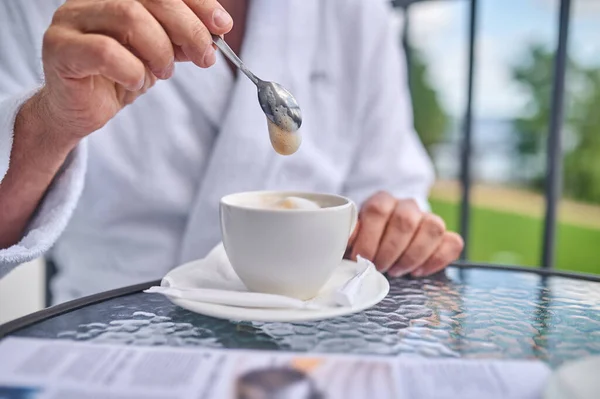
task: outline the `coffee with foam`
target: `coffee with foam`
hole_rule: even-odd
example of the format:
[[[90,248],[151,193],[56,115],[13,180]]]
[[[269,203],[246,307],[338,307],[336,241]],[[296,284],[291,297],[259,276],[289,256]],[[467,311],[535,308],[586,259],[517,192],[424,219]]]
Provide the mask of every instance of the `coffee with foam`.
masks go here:
[[[270,208],[273,209],[306,210],[313,210],[321,208],[319,204],[310,200],[304,198],[291,196],[282,199],[274,203]]]
[[[294,196],[262,195],[264,196],[258,196],[243,202],[244,206],[269,210],[315,210],[320,209],[323,207],[316,202],[309,199],[296,196]]]

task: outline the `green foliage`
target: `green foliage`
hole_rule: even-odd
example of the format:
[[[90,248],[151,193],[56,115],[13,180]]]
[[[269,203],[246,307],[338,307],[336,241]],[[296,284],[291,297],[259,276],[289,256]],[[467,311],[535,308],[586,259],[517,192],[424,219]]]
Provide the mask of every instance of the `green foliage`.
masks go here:
[[[513,77],[527,92],[529,99],[522,117],[515,119],[514,126],[519,133],[518,140],[518,151],[524,155],[535,155],[543,149],[544,138],[547,133],[551,106],[553,62],[552,55],[540,46],[534,46],[529,49],[528,57],[513,69]]]
[[[600,70],[589,70],[585,72],[586,89],[581,94],[581,98],[573,116],[575,132],[578,142],[574,150],[566,154],[564,162],[564,191],[573,197],[586,201],[600,203]]]
[[[436,91],[429,79],[427,63],[421,53],[415,49],[410,49],[410,84],[415,128],[428,152],[430,152],[433,145],[437,144],[443,139],[449,124],[449,117],[440,102]]]
[[[539,266],[542,244],[541,240],[543,228],[542,220],[538,218],[505,211],[473,206],[472,210],[471,229],[468,259],[474,262],[508,264],[526,266]],[[564,223],[559,223],[557,228],[556,263],[557,269],[561,270],[600,274],[600,267],[598,260],[596,248],[600,240],[600,230],[592,228]],[[441,216],[445,221],[449,229],[455,231],[458,227],[459,204],[438,199],[430,199],[433,211]]]
[[[565,97],[565,118],[563,134],[565,144],[563,179],[564,183],[563,194],[568,197],[589,202],[600,203],[600,68],[584,68],[569,58]],[[513,121],[515,129],[518,134],[518,150],[525,160],[529,157],[534,157],[545,154],[545,147],[551,113],[552,89],[554,62],[554,53],[539,45],[533,45],[528,50],[527,55],[522,62],[513,68],[513,77],[528,96],[528,102],[522,115]],[[539,176],[534,177],[530,182],[531,187],[542,188],[545,173],[541,172]]]

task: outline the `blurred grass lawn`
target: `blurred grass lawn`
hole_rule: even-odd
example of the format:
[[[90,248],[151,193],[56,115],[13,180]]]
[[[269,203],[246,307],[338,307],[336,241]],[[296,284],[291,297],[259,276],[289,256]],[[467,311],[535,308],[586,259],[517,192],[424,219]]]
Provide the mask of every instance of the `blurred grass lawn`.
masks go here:
[[[531,266],[538,266],[540,262],[542,244],[543,222],[539,216],[529,216],[507,210],[493,209],[481,204],[471,207],[471,227],[469,249],[469,260],[473,262],[479,262]],[[591,227],[562,222],[558,225],[556,261],[556,268],[561,270],[600,274],[600,261],[598,255],[600,251],[600,228]],[[444,218],[449,229],[458,231],[459,204],[451,200],[440,198],[431,198],[430,202],[434,211]]]

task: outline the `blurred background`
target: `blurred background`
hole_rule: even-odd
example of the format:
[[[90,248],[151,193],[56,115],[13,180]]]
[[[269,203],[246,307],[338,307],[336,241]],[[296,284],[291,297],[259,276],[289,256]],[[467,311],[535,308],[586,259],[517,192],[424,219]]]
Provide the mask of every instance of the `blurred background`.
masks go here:
[[[545,205],[543,188],[547,174],[546,157],[551,111],[555,53],[559,34],[559,0],[478,0],[472,108],[472,186],[470,202],[468,261],[537,267],[541,266]],[[438,177],[430,198],[433,210],[443,216],[450,229],[459,231],[461,191],[460,179],[461,147],[468,88],[470,0],[396,0],[395,14],[398,31],[398,44],[408,50],[409,78],[414,106],[415,126],[435,163]],[[568,42],[564,121],[561,132],[563,169],[556,234],[554,267],[560,270],[600,274],[600,265],[595,252],[600,243],[600,0],[572,0]],[[0,323],[43,308],[45,299],[45,278],[43,261],[39,260],[20,267],[0,282]]]
[[[472,182],[467,260],[474,262],[496,263],[538,267],[541,263],[545,205],[543,190],[547,173],[546,150],[550,124],[555,53],[559,34],[559,0],[479,0],[476,13],[477,19],[474,66],[471,164]],[[436,165],[438,179],[431,195],[432,209],[443,216],[451,229],[459,230],[460,204],[460,160],[468,81],[470,0],[422,0],[417,2],[397,1],[396,15],[399,29],[399,42],[409,49],[410,79],[416,128]],[[600,273],[600,265],[595,251],[600,243],[600,39],[600,0],[572,0],[568,42],[564,122],[562,126],[562,184],[558,212],[554,267],[561,270]]]

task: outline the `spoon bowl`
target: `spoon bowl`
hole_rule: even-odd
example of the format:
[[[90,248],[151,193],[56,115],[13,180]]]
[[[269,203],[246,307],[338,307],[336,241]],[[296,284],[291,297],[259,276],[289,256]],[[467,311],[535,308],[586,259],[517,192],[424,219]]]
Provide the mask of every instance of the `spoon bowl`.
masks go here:
[[[235,53],[224,40],[221,36],[212,35],[213,42],[226,57],[238,68],[257,86],[259,103],[262,109],[269,121],[276,125],[283,131],[291,133],[296,132],[300,127],[302,123],[302,117],[300,108],[298,103],[292,94],[286,89],[278,83],[264,81],[260,79],[249,70]]]
[[[278,83],[259,80],[257,84],[259,104],[268,119],[286,132],[295,132],[301,127],[302,121],[301,111],[297,102],[291,93]]]

